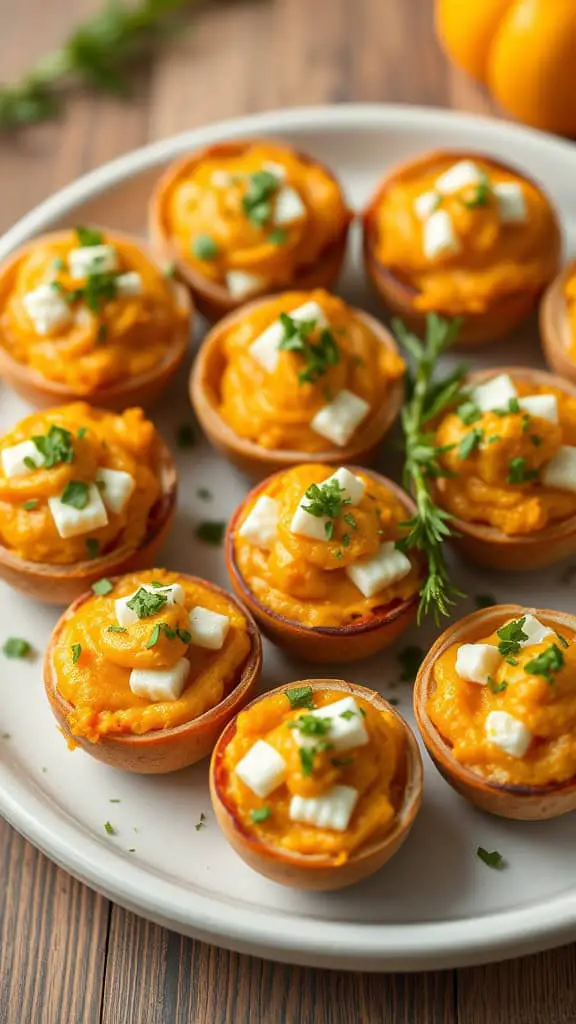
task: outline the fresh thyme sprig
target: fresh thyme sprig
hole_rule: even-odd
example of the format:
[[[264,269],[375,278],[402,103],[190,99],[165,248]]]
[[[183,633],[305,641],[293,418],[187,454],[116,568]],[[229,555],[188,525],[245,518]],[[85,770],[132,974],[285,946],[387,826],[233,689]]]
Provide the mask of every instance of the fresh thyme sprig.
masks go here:
[[[107,0],[103,10],[77,28],[59,50],[43,58],[18,83],[0,88],[0,131],[12,130],[25,125],[56,118],[63,108],[66,91],[78,84],[84,85],[120,96],[127,95],[126,65],[141,57],[152,48],[157,47],[159,39],[175,28],[179,21],[178,15],[191,5],[191,0],[141,0],[135,5],[128,5],[117,0]]]
[[[417,549],[427,558],[427,575],[421,587],[418,621],[432,611],[437,624],[441,616],[449,614],[450,606],[463,594],[450,580],[443,550],[444,543],[451,534],[451,516],[435,504],[429,485],[433,479],[448,475],[441,465],[440,456],[449,448],[436,446],[434,436],[427,426],[434,417],[458,400],[461,393],[461,382],[467,368],[461,366],[444,379],[435,380],[434,375],[438,359],[456,339],[460,325],[460,320],[446,321],[434,314],[428,314],[425,340],[421,341],[398,319],[393,320],[393,328],[399,341],[413,358],[415,369],[410,396],[402,412],[405,447],[404,485],[413,495],[417,508],[417,514],[405,524],[410,529],[400,545],[404,550]]]

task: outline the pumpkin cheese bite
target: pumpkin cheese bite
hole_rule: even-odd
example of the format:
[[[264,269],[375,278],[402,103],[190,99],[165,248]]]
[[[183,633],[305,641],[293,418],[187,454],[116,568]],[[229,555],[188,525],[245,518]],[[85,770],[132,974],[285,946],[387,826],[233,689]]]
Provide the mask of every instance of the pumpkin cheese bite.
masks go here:
[[[192,312],[186,290],[166,277],[150,259],[142,244],[134,239],[99,229],[79,227],[73,230],[44,235],[27,244],[0,267],[0,372],[16,391],[35,405],[44,406],[80,398],[90,399],[100,406],[121,409],[132,403],[147,404],[160,395],[184,358],[188,344]]]
[[[273,475],[249,494],[230,521],[226,541],[226,559],[234,589],[272,640],[289,651],[315,661],[350,660],[365,657],[387,645],[404,630],[415,615],[422,573],[421,565],[412,552],[407,555],[396,545],[404,533],[401,525],[414,514],[412,502],[402,490],[386,478],[358,467],[340,468],[334,473],[327,465],[303,466]]]
[[[559,378],[546,373],[520,368],[511,368],[506,372],[483,371],[467,377],[461,404],[441,419],[436,429],[435,439],[440,451],[440,462],[447,475],[435,481],[436,501],[455,517],[456,544],[473,560],[496,568],[529,569],[550,564],[576,552],[576,389]]]
[[[224,724],[249,697],[257,681],[261,664],[261,643],[255,624],[235,599],[211,583],[169,571],[153,569],[113,580],[103,579],[71,606],[56,627],[45,659],[45,685],[50,704],[71,747],[81,745],[87,752],[117,768],[140,772],[164,772],[187,766],[208,754]]]
[[[187,156],[170,167],[160,181],[151,200],[150,231],[154,246],[163,259],[174,260],[181,278],[190,286],[203,312],[213,319],[238,306],[251,297],[293,287],[298,288],[329,287],[338,275],[344,254],[351,216],[339,185],[330,171],[314,159],[281,144],[265,140],[243,140],[215,145]]]
[[[236,852],[253,868],[280,883],[304,889],[336,889],[353,883],[377,870],[393,855],[406,837],[415,818],[421,799],[422,769],[417,744],[405,721],[377,693],[341,680],[303,680],[260,697],[228,725],[213,752],[210,775],[211,796],[217,819]]]
[[[426,746],[441,772],[456,789],[478,806],[501,816],[523,819],[549,818],[576,808],[576,745],[573,738],[576,725],[576,619],[571,614],[497,605],[474,614],[448,629],[432,648],[419,670],[414,696],[416,715]]]
[[[0,440],[0,573],[9,583],[49,602],[64,603],[76,597],[105,572],[115,572],[134,566],[149,564],[169,525],[174,511],[176,492],[176,469],[167,448],[140,409],[128,409],[122,415],[100,410],[80,402],[31,415]]]
[[[208,335],[197,358],[191,381],[191,396],[196,413],[211,442],[245,470],[255,475],[308,459],[330,462],[369,457],[397,416],[403,399],[405,365],[389,332],[373,318],[323,290],[289,293],[251,303],[222,320]]]
[[[462,317],[464,322],[459,337],[461,343],[481,343],[506,335],[533,310],[540,295],[557,272],[561,251],[561,236],[556,214],[547,197],[536,183],[506,164],[481,155],[439,151],[422,156],[393,170],[379,187],[364,216],[364,247],[366,268],[385,304],[419,327],[430,310],[447,317]]]

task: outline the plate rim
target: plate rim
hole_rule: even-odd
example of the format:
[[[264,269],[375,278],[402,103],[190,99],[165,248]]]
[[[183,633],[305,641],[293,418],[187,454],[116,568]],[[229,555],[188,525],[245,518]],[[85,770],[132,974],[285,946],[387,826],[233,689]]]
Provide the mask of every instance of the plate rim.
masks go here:
[[[122,906],[168,928],[237,951],[286,962],[341,969],[394,971],[451,968],[521,955],[570,941],[576,934],[576,890],[502,912],[454,920],[404,924],[340,922],[335,930],[327,920],[307,918],[306,929],[284,927],[279,936],[274,912],[243,905],[239,913],[230,914],[230,905],[210,894],[194,894],[192,903],[182,899],[182,888],[165,877],[150,888],[150,872],[87,832],[79,851],[72,840],[78,836],[78,824],[53,800],[41,799],[43,790],[22,782],[19,774],[0,762],[0,814],[35,846],[75,877]],[[310,129],[320,134],[392,128],[410,134],[420,131],[423,123],[432,128],[474,127],[479,149],[485,139],[489,149],[498,135],[509,145],[516,139],[540,152],[544,146],[552,157],[576,165],[576,151],[570,143],[535,130],[484,116],[431,107],[374,103],[290,108],[234,118],[189,130],[130,151],[84,175],[36,206],[0,238],[0,260],[75,206],[190,149],[224,139],[257,133],[271,134]]]

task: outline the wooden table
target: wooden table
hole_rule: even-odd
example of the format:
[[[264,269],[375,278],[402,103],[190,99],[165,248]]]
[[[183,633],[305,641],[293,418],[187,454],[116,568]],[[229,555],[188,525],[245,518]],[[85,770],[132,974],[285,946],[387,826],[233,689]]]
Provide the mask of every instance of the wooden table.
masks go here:
[[[573,1024],[576,1020],[576,958],[572,947],[499,965],[418,975],[346,974],[276,965],[212,948],[158,928],[109,903],[58,869],[4,824],[0,823],[0,1024],[248,1024],[356,1024]],[[126,106],[84,95],[75,99],[63,123],[40,127],[0,144],[0,230],[4,229],[43,197],[88,170],[142,143],[217,119],[281,106],[356,101],[401,101],[496,113],[482,92],[448,66],[434,41],[430,0],[239,0],[203,12],[196,20],[195,31],[157,58],[138,78],[137,102]],[[32,60],[60,41],[75,21],[97,9],[99,0],[0,0],[2,79],[19,75]]]

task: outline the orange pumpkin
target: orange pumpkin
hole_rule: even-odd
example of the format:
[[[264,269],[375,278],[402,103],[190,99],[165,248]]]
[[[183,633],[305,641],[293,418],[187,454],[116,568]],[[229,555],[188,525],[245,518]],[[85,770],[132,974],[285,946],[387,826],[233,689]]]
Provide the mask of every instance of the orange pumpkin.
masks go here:
[[[566,135],[576,135],[576,28],[574,0],[479,0],[466,4],[459,0],[436,0],[436,28],[439,39],[448,56],[459,66],[486,85],[503,108],[517,119],[539,129]]]

